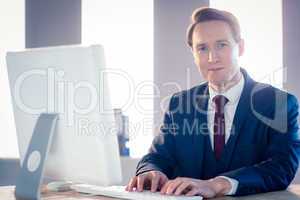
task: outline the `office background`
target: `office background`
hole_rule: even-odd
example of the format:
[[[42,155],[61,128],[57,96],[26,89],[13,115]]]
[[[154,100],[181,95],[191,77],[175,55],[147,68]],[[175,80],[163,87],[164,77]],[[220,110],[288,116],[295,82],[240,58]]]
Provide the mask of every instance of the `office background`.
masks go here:
[[[198,71],[194,65],[192,57],[183,39],[185,36],[186,27],[191,13],[196,7],[209,5],[209,0],[190,0],[186,1],[178,0],[153,0],[154,29],[153,42],[153,81],[160,89],[160,93],[159,97],[154,99],[154,110],[160,111],[153,116],[155,126],[160,124],[162,113],[161,102],[165,100],[167,96],[177,91],[174,86],[166,87],[163,83],[176,81],[183,89],[201,82]],[[25,0],[25,47],[28,48],[61,45],[76,44],[82,44],[82,2],[87,0]],[[296,95],[300,100],[300,85],[297,80],[300,73],[299,62],[300,64],[300,58],[299,54],[300,50],[300,12],[300,0],[282,0],[282,15],[283,29],[282,40],[283,42],[282,51],[283,66],[286,70],[284,75],[286,80],[283,84],[284,89]],[[0,182],[2,181],[4,185],[14,182],[15,175],[18,170],[18,161],[14,159],[2,159],[0,162]],[[187,81],[187,76],[181,76],[187,73],[187,68],[189,72],[189,81]],[[300,177],[296,176],[295,182],[300,182]],[[1,136],[5,141],[5,134],[1,132]],[[255,9],[252,13],[255,14]]]

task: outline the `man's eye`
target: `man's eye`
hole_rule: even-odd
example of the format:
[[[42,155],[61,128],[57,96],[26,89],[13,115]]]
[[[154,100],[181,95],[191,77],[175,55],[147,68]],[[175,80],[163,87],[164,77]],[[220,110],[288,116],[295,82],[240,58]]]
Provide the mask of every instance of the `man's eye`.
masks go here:
[[[217,46],[218,50],[219,49],[224,47],[228,45],[225,43],[218,43]]]
[[[207,47],[203,46],[201,47],[200,48],[199,46],[198,51],[203,52],[207,51],[209,49]]]

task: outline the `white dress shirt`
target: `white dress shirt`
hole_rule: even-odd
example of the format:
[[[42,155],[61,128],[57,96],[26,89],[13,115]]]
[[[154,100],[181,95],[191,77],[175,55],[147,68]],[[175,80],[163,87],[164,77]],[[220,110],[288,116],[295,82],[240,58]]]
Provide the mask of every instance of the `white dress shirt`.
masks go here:
[[[217,95],[221,95],[225,96],[228,100],[224,108],[225,128],[225,144],[226,144],[230,136],[231,129],[234,117],[239,100],[244,86],[244,82],[245,82],[243,75],[239,82],[228,90],[223,93],[219,93],[214,90],[213,88],[209,87],[209,94],[208,111],[207,118],[209,133],[211,145],[212,149],[214,149],[214,132],[213,130],[215,110],[215,105],[213,101],[211,100]],[[219,176],[228,180],[231,184],[231,190],[225,195],[234,195],[238,186],[238,181],[234,179],[227,177],[223,176]]]

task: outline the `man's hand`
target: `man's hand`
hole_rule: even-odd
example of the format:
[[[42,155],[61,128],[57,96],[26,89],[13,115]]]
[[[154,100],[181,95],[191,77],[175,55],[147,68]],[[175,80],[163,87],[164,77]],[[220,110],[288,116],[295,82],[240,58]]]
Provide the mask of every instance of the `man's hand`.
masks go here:
[[[179,177],[177,178],[169,181],[165,184],[161,190],[161,194],[174,195],[182,195],[191,196],[200,195],[204,197],[205,198],[211,198],[225,195],[231,188],[230,182],[223,178],[219,177],[213,178],[215,179],[205,180],[194,179],[190,178]]]
[[[151,192],[156,192],[156,191],[161,189],[168,180],[167,176],[163,173],[159,171],[148,171],[132,178],[126,187],[126,191],[133,191],[134,187],[135,188],[140,192],[143,191],[144,188],[150,189],[151,187]]]

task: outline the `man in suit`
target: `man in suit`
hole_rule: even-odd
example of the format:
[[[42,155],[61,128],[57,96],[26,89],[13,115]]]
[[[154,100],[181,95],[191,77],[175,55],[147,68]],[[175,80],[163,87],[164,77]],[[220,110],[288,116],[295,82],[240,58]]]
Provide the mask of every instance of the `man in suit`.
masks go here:
[[[199,8],[192,14],[192,22],[187,33],[188,43],[191,48],[195,62],[207,82],[188,90],[177,93],[172,96],[168,109],[165,113],[164,122],[160,132],[155,138],[148,154],[143,157],[137,167],[136,176],[131,179],[126,189],[131,192],[135,187],[139,192],[148,187],[152,192],[159,191],[163,194],[176,195],[184,194],[188,196],[199,195],[208,198],[226,195],[244,195],[285,189],[293,179],[297,170],[300,152],[300,142],[298,128],[298,106],[297,99],[292,95],[271,86],[254,81],[243,68],[238,66],[238,58],[244,53],[244,42],[240,35],[240,29],[236,18],[228,12],[210,8]]]

